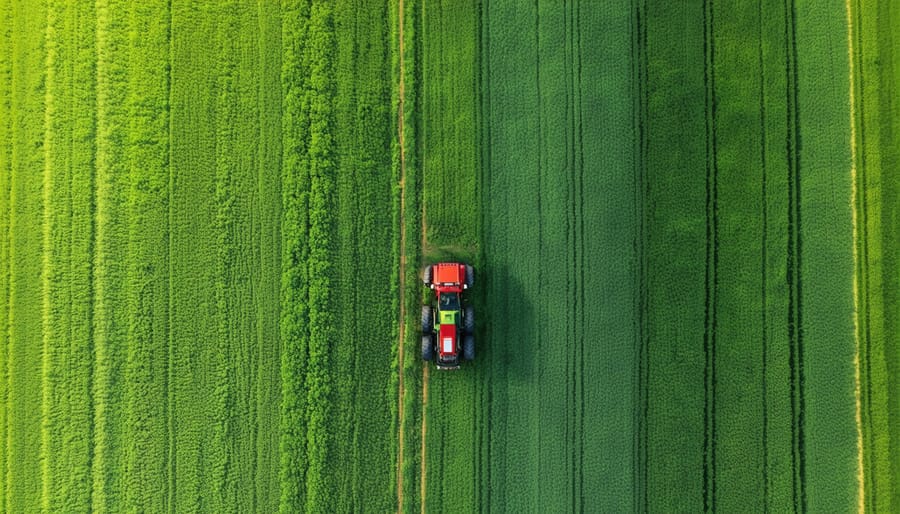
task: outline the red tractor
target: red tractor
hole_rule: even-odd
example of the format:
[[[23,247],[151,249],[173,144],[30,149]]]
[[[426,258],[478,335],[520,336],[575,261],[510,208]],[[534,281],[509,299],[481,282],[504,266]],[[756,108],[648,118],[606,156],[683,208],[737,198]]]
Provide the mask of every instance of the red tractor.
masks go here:
[[[460,263],[439,263],[425,267],[423,274],[424,285],[434,291],[437,306],[434,310],[430,304],[422,307],[422,358],[426,361],[434,361],[438,369],[445,370],[459,369],[461,353],[463,359],[470,361],[474,359],[474,332],[475,324],[474,311],[471,305],[463,306],[461,293],[474,285],[474,271],[472,266]]]

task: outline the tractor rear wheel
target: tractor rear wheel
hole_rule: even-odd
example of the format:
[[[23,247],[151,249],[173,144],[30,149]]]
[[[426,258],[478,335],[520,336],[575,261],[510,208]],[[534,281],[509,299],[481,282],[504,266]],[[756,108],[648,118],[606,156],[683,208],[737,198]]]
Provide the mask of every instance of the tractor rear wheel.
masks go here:
[[[431,306],[426,305],[422,307],[421,322],[422,330],[423,334],[431,334],[434,329],[433,318],[433,314]]]
[[[471,334],[469,334],[464,337],[463,342],[463,358],[468,361],[474,360],[475,356],[474,336]]]
[[[474,268],[470,265],[466,264],[465,267],[465,284],[467,289],[473,287],[474,283]]]
[[[475,319],[474,310],[473,306],[469,305],[464,308],[464,327],[465,333],[469,334],[473,334],[475,329]]]
[[[433,338],[431,334],[427,334],[422,336],[422,347],[421,345],[422,359],[425,361],[432,361],[434,354]]]
[[[423,282],[425,286],[430,288],[432,284],[432,279],[433,267],[429,265],[423,269]]]

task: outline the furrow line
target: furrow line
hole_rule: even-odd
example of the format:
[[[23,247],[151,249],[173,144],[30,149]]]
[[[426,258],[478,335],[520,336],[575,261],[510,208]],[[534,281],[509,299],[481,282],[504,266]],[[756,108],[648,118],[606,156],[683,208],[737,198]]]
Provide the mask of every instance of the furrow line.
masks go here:
[[[580,337],[578,347],[578,356],[579,408],[578,412],[579,422],[579,442],[577,454],[578,460],[578,510],[583,512],[585,508],[584,493],[584,414],[585,410],[584,397],[584,376],[585,316],[586,295],[585,290],[585,231],[584,214],[585,210],[584,185],[584,154],[583,147],[584,137],[582,103],[583,90],[582,85],[582,47],[580,17],[580,0],[574,0],[574,27],[577,44],[572,47],[577,53],[577,64],[575,68],[577,77],[577,94],[573,95],[577,104],[578,108],[573,110],[577,115],[577,148],[579,179],[581,223],[580,230],[580,307]]]
[[[792,26],[794,21],[792,16],[793,8],[790,0],[784,0],[785,18],[785,38],[786,86],[785,90],[786,100],[786,125],[787,129],[786,148],[788,197],[787,252],[786,272],[788,292],[788,314],[789,360],[792,431],[791,454],[793,506],[795,510],[802,510],[802,484],[800,478],[800,435],[798,390],[799,383],[798,376],[799,370],[797,337],[799,321],[797,320],[796,259],[796,233],[798,229],[795,214],[796,188],[796,135],[794,118],[796,114],[794,103],[796,99],[792,94],[792,88],[796,87],[795,77],[793,69],[796,64],[791,48]]]
[[[711,97],[715,94],[711,78],[713,63],[711,53],[711,0],[704,0],[703,7],[704,72],[706,148],[706,190],[705,223],[706,227],[704,333],[703,337],[704,369],[703,373],[704,391],[703,476],[702,494],[704,511],[714,510],[714,498],[715,492],[713,484],[715,471],[713,457],[715,443],[712,432],[714,402],[710,399],[715,393],[711,387],[714,371],[714,355],[712,347],[714,343],[713,325],[714,309],[714,263],[713,234],[714,230],[713,191],[712,137],[712,113]]]
[[[768,246],[768,207],[767,203],[768,189],[767,179],[766,118],[766,107],[765,76],[762,29],[763,17],[762,0],[758,0],[757,11],[759,33],[757,51],[759,70],[759,103],[760,157],[762,178],[761,183],[761,216],[762,232],[761,255],[761,288],[762,304],[761,321],[762,349],[761,356],[762,364],[761,368],[762,392],[762,439],[763,453],[762,466],[763,501],[764,511],[768,511],[769,490],[768,467],[769,452],[768,447],[768,379],[767,372],[768,346],[768,302],[767,298],[768,278],[767,268]]]
[[[718,382],[717,357],[717,348],[719,273],[719,186],[717,116],[715,57],[715,43],[714,28],[715,24],[714,9],[714,0],[709,0],[709,52],[710,74],[709,100],[711,105],[711,114],[710,118],[711,130],[712,202],[712,270],[711,331],[711,342],[710,346],[711,354],[711,438],[710,443],[712,479],[712,499],[711,506],[713,511],[717,510],[717,496],[718,492],[717,481],[717,397],[716,393]]]
[[[790,104],[793,113],[791,118],[792,124],[789,128],[792,134],[794,155],[792,156],[794,201],[795,240],[796,290],[795,305],[796,309],[795,326],[797,354],[797,392],[798,406],[797,413],[798,435],[798,455],[799,461],[798,478],[800,487],[799,496],[799,506],[802,511],[807,511],[806,486],[805,425],[805,383],[803,333],[802,286],[802,241],[801,232],[802,224],[800,207],[802,203],[801,189],[800,150],[800,140],[798,93],[799,86],[797,65],[798,57],[796,27],[796,0],[791,0],[790,23],[790,59],[792,76],[789,81],[792,86],[789,90],[792,96]]]

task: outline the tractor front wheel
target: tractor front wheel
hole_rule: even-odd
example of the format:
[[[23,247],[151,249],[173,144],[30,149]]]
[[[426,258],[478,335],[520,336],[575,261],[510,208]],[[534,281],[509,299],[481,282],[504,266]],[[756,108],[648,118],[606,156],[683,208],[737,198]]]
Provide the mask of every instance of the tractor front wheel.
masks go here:
[[[464,337],[463,342],[463,358],[468,361],[474,360],[475,356],[474,336],[470,334]]]
[[[423,282],[425,286],[430,288],[432,284],[433,269],[430,265],[423,268]]]
[[[421,322],[422,330],[423,334],[430,334],[434,329],[433,318],[433,314],[431,306],[426,305],[422,307]]]
[[[475,329],[475,319],[474,310],[473,306],[469,305],[465,307],[464,314],[464,327],[465,333],[469,334],[473,334]]]
[[[422,359],[425,361],[433,361],[434,348],[432,340],[433,339],[431,334],[427,334],[422,336],[422,347],[421,345]]]
[[[474,268],[470,265],[466,264],[465,267],[465,284],[467,289],[473,287],[474,283]]]

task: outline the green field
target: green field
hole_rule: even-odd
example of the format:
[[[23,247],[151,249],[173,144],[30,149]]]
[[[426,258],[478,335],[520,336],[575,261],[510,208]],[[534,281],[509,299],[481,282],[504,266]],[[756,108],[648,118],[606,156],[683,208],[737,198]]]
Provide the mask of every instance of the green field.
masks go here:
[[[888,0],[626,1],[399,0],[153,1],[0,0],[0,510],[7,512],[471,512],[896,511],[900,506],[900,53],[900,9]],[[475,265],[476,360],[454,373],[425,367],[419,356],[422,265],[458,259]]]

